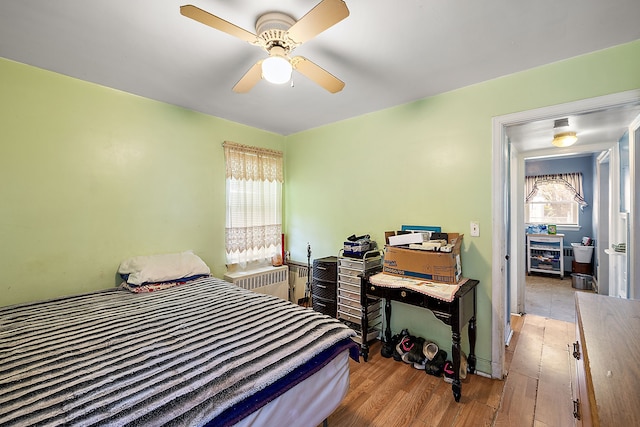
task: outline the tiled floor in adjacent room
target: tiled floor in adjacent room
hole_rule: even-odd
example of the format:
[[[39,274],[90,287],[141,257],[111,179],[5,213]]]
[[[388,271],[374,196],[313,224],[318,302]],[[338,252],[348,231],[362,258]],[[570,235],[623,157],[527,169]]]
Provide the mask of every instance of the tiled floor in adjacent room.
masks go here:
[[[525,313],[568,322],[575,322],[575,291],[582,292],[573,288],[571,277],[566,277],[562,280],[557,276],[530,275],[526,277],[525,300]]]

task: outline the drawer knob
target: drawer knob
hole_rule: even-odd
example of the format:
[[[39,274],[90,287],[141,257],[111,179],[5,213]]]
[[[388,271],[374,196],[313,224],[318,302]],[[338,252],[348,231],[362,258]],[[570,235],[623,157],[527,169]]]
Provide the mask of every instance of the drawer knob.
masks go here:
[[[376,290],[375,286],[371,286],[370,289],[371,291],[375,291]]]
[[[406,291],[401,291],[401,292],[400,294],[402,298],[405,298],[407,295]]]
[[[581,360],[580,359],[579,342],[577,341],[573,343],[573,354],[572,352],[573,357],[577,360]]]

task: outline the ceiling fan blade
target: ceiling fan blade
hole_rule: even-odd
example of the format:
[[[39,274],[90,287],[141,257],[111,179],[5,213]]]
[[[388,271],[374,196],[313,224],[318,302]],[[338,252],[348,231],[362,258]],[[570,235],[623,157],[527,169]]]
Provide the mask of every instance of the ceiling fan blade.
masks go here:
[[[180,12],[182,15],[209,26],[213,28],[231,35],[248,42],[252,44],[256,42],[257,37],[256,35],[225,20],[209,13],[193,5],[184,5],[180,7]]]
[[[250,91],[262,78],[262,60],[260,60],[252,66],[238,82],[233,88],[233,91],[239,93],[246,93]]]
[[[327,71],[311,61],[310,61],[303,57],[298,56],[291,59],[291,61],[293,68],[331,93],[336,93],[344,89],[345,83],[340,80]]]
[[[297,43],[303,43],[313,38],[322,32],[349,16],[349,11],[343,0],[323,0],[318,4],[292,26],[288,31],[288,36]]]

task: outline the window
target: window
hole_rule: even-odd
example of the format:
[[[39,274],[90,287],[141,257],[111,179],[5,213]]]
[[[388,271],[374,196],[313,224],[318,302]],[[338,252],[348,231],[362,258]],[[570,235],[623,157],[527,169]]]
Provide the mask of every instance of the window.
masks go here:
[[[525,184],[527,197],[525,207],[525,222],[533,224],[579,225],[579,210],[587,205],[582,195],[582,175],[578,172],[568,174],[562,174],[526,177]]]
[[[247,146],[229,142],[224,143],[226,169],[226,212],[225,243],[227,264],[238,264],[245,265],[249,262],[268,260],[282,251],[282,205],[283,161],[282,152]]]

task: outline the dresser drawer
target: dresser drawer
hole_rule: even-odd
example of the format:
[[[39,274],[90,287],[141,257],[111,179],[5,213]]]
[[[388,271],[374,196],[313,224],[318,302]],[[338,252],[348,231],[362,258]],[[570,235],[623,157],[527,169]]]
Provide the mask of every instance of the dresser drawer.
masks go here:
[[[339,258],[339,266],[357,270],[361,272],[375,267],[381,265],[381,256],[369,258],[364,259],[348,258]]]
[[[312,304],[313,310],[332,317],[336,318],[337,306],[335,300],[331,301],[314,296],[312,299]]]
[[[327,281],[337,281],[337,257],[325,257],[313,261],[312,277],[315,279]]]
[[[338,311],[346,313],[355,316],[360,317],[362,313],[362,307],[358,302],[355,306],[353,300],[348,299],[343,297],[338,297]],[[380,302],[379,300],[369,304],[367,312],[370,317],[380,314]]]
[[[359,313],[361,310],[360,300],[353,299],[352,295],[342,293],[338,295],[338,305],[341,306],[350,307],[358,311]]]
[[[362,274],[362,273],[340,267],[339,271],[338,280],[344,282],[350,283],[359,286],[361,282],[361,278],[357,275]]]
[[[317,296],[326,299],[334,300],[335,302],[337,291],[337,283],[333,282],[318,280],[314,279],[312,282],[312,293],[314,297]]]
[[[355,284],[347,282],[339,281],[338,284],[338,288],[343,290],[349,292],[360,295],[360,290],[361,288],[359,284]]]

